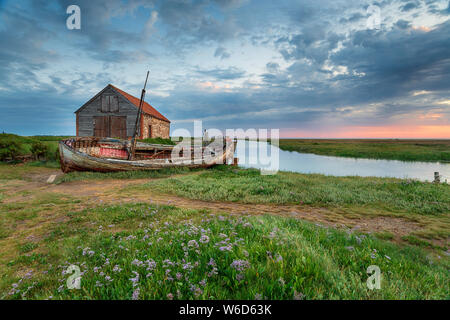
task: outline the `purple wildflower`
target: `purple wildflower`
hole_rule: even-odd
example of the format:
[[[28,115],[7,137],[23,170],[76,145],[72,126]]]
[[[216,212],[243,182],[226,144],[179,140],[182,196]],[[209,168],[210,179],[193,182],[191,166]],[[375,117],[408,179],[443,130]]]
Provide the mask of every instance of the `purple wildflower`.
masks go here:
[[[196,240],[190,240],[188,243],[188,247],[193,247],[198,248],[199,246]]]
[[[204,244],[209,242],[209,237],[206,235],[202,235],[200,239],[199,240],[200,243],[204,243]]]
[[[141,266],[145,263],[137,259],[134,259],[131,263],[132,265]]]
[[[150,259],[146,261],[147,265],[147,269],[145,270],[149,271],[153,270],[156,266],[156,262],[154,260]]]
[[[215,266],[216,266],[216,264],[213,258],[210,258],[210,262],[209,260],[208,265]]]
[[[134,282],[133,283],[133,287],[137,286],[139,281],[139,274],[137,272],[133,271],[132,271],[135,275],[135,277],[134,278],[130,278],[130,281]]]
[[[219,247],[219,250],[222,251],[232,251],[232,246],[230,245],[225,246]]]
[[[140,289],[141,288],[136,288],[133,293],[132,296],[132,300],[137,300],[139,299]]]
[[[296,300],[301,300],[305,299],[305,295],[303,293],[299,292],[298,293],[295,289],[294,292],[293,299]]]
[[[244,260],[234,260],[230,265],[230,266],[238,271],[243,271],[248,268],[250,267],[250,263],[248,261]]]

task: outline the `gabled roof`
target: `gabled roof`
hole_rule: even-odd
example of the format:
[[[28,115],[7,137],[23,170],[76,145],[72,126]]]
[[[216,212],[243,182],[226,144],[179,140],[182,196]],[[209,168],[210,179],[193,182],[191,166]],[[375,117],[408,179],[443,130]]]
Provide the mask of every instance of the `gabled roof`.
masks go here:
[[[74,113],[78,113],[81,109],[92,101],[100,95],[103,91],[109,87],[113,88],[113,89],[124,97],[132,104],[138,108],[139,108],[140,99],[135,97],[120,89],[116,87],[111,84],[107,86],[81,107]],[[158,119],[168,122],[170,122],[169,120],[160,113],[153,107],[151,105],[144,101],[143,104],[143,112]]]
[[[143,112],[144,112],[154,117],[164,121],[170,122],[169,120],[160,113],[153,107],[151,105],[144,101],[143,104]],[[135,97],[120,89],[110,84],[111,87],[117,91],[138,108],[139,108],[140,99]]]

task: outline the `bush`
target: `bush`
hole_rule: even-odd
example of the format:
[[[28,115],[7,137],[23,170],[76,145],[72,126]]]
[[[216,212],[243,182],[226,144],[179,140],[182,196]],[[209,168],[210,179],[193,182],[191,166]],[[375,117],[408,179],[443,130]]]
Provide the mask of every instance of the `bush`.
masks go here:
[[[49,149],[47,145],[39,141],[36,141],[32,143],[31,148],[31,152],[35,160],[41,160],[42,158],[46,158],[49,152]]]
[[[11,159],[14,160],[20,155],[23,149],[23,144],[19,141],[16,139],[9,137],[2,137],[2,139],[0,139],[0,161],[3,161]]]

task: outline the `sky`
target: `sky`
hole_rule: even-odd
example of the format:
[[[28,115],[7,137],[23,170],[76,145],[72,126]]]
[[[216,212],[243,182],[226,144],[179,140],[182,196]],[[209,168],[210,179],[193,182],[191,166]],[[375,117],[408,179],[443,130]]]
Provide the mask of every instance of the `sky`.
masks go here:
[[[26,135],[75,135],[75,111],[109,83],[139,98],[147,70],[151,70],[145,100],[172,121],[171,130],[182,128],[192,130],[193,120],[201,120],[204,128],[230,129],[234,128],[279,129],[281,137],[326,138],[450,138],[450,0],[390,0],[368,1],[316,0],[293,1],[241,0],[168,0],[158,1],[122,0],[0,1],[0,131]],[[69,5],[78,5],[81,13],[81,29],[69,30],[65,24],[69,16],[65,11]]]

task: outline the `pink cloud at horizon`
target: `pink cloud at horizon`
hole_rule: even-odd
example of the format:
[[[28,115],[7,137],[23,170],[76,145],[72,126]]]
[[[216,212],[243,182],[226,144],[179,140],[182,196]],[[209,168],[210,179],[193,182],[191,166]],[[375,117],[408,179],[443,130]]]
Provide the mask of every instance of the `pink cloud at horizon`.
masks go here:
[[[450,125],[393,125],[389,126],[352,126],[338,127],[333,130],[324,128],[299,130],[300,129],[280,129],[280,138],[341,138],[345,139],[350,138],[380,138],[387,139],[391,138],[414,139],[450,139]]]

